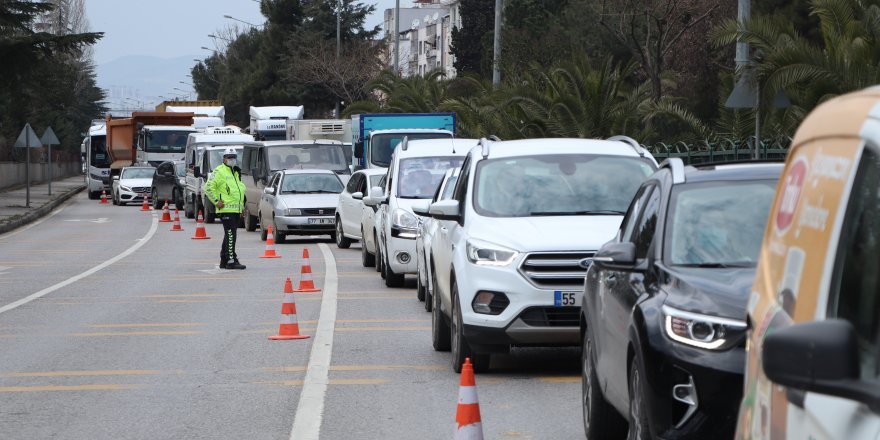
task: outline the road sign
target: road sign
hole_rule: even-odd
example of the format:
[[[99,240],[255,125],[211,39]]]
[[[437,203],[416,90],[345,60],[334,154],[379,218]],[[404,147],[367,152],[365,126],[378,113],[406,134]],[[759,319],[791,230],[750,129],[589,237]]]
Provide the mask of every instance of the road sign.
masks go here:
[[[61,143],[50,126],[45,131],[40,140],[44,145],[58,145]]]
[[[42,143],[34,131],[28,123],[25,126],[21,132],[14,145],[15,148],[37,148],[42,147]]]

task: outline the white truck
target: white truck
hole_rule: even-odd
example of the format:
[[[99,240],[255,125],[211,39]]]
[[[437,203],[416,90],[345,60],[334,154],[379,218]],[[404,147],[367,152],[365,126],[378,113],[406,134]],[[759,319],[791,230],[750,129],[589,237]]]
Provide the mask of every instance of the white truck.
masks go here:
[[[347,163],[352,163],[352,121],[348,119],[316,119],[312,120],[298,119],[288,119],[286,125],[287,135],[286,140],[334,140],[342,142],[344,146],[344,151]]]
[[[250,120],[248,131],[256,141],[286,140],[287,132],[287,121],[291,119],[302,119],[304,112],[304,106],[275,106],[257,107],[251,106],[249,110]]]
[[[106,123],[102,120],[89,128],[88,134],[84,139],[81,145],[81,152],[83,160],[84,170],[86,174],[87,188],[89,198],[94,200],[100,197],[102,191],[106,191],[109,195],[110,185],[110,165],[111,161],[107,151],[106,140]]]
[[[225,106],[175,106],[169,105],[165,107],[165,112],[193,113],[193,127],[198,130],[202,130],[211,127],[221,127],[225,125]]]
[[[206,127],[203,132],[191,133],[188,137],[185,156],[186,178],[186,185],[184,191],[184,213],[187,218],[194,218],[198,211],[203,211],[209,223],[213,221],[213,205],[203,203],[202,190],[206,177],[217,164],[205,163],[205,150],[212,147],[231,145],[241,145],[254,140],[250,135],[242,133],[239,127],[233,126],[223,126],[221,127]]]

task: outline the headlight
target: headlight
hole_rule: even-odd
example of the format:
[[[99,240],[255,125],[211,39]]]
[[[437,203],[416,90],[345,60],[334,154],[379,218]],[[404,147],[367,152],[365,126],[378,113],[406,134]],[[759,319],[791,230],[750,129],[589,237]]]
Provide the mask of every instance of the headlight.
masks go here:
[[[286,216],[300,216],[303,214],[302,213],[301,209],[293,208],[288,208],[290,209],[285,209],[284,212]]]
[[[517,257],[518,252],[495,244],[474,239],[466,241],[466,255],[470,262],[478,265],[497,266],[507,266]]]
[[[392,216],[392,226],[397,227],[403,229],[408,229],[415,230],[418,226],[418,221],[416,217],[410,212],[400,208],[398,208],[393,211]]]
[[[119,188],[123,191],[129,192],[133,192],[131,188],[126,186],[120,185]]]
[[[706,349],[715,350],[728,348],[731,342],[747,328],[747,324],[743,321],[700,314],[681,310],[665,305],[662,309],[665,322],[664,325],[667,336],[675,341],[692,346]]]
[[[185,185],[186,183],[186,179],[184,177],[180,177],[182,178],[179,178],[179,182],[181,185]]]

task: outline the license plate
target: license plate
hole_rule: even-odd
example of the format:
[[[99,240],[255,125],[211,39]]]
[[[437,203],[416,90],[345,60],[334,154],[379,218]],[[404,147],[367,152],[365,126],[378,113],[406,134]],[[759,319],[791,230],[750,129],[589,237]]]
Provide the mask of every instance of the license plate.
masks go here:
[[[331,224],[329,225],[335,224],[335,218],[309,218],[308,220],[308,224]]]
[[[582,292],[568,291],[554,291],[554,307],[563,307],[580,306],[581,300]]]

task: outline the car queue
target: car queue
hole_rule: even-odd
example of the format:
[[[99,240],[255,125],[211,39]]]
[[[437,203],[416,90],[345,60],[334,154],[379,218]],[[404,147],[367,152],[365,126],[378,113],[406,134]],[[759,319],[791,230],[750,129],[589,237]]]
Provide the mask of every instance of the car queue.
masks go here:
[[[339,143],[275,141],[237,143],[247,190],[244,227],[266,239],[269,224],[280,244],[292,235],[329,235],[342,250],[359,240],[363,267],[375,267],[388,287],[403,287],[406,275],[415,278],[417,297],[431,314],[432,349],[451,352],[450,363],[456,373],[468,357],[477,373],[490,370],[492,357],[519,346],[580,346],[583,425],[587,439],[721,438],[778,439],[880,439],[880,193],[880,87],[833,99],[817,108],[800,126],[785,163],[761,161],[688,165],[674,157],[660,163],[636,141],[619,135],[606,140],[571,139],[401,139],[392,152],[388,168],[348,169]],[[111,196],[115,205],[136,202],[155,190],[181,205],[199,206],[186,189],[185,164],[169,162],[157,168],[129,167],[113,180]]]

